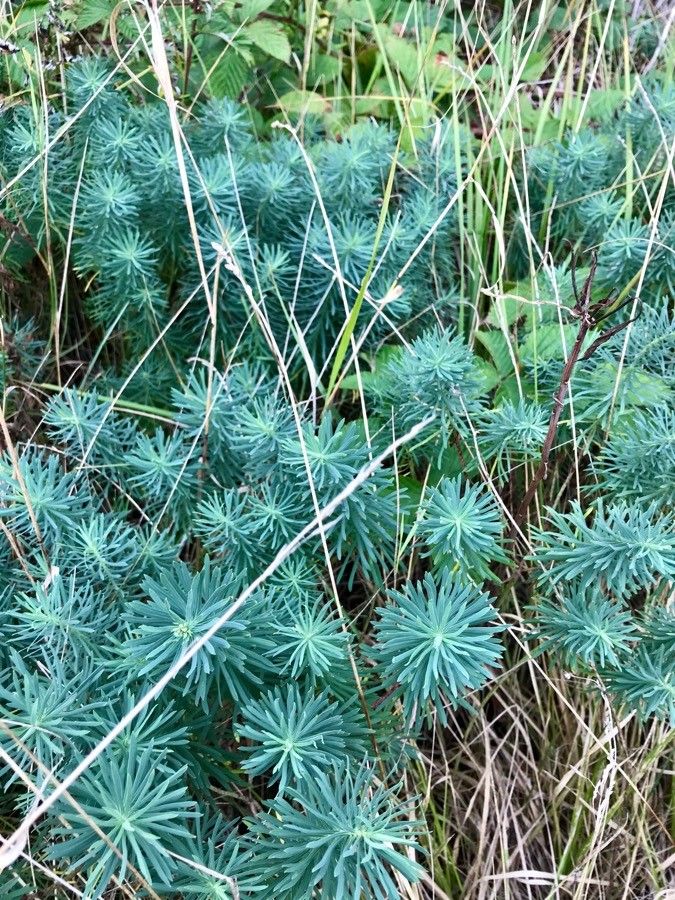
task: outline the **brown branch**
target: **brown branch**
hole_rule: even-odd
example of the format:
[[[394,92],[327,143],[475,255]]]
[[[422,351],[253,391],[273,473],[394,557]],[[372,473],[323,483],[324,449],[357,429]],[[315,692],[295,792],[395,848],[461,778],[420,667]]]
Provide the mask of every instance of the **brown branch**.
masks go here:
[[[198,15],[201,11],[200,0],[192,0],[191,6],[193,17],[191,24],[190,33],[185,51],[183,85],[183,93],[187,95],[188,91],[190,73],[193,55],[193,47],[197,32],[197,25]]]
[[[574,262],[572,266],[573,284],[576,300],[572,315],[579,320],[579,329],[571,352],[564,366],[559,385],[554,396],[554,402],[547,433],[543,444],[540,462],[514,517],[512,532],[516,533],[520,530],[539,485],[548,475],[549,460],[557,432],[560,419],[574,368],[580,357],[583,344],[589,332],[597,323],[596,314],[604,310],[612,299],[608,298],[591,307],[591,293],[597,265],[595,253],[592,258],[589,274],[585,281],[580,294],[577,293],[574,275]],[[582,359],[588,359],[596,349],[617,331],[616,327],[609,331],[595,342]]]

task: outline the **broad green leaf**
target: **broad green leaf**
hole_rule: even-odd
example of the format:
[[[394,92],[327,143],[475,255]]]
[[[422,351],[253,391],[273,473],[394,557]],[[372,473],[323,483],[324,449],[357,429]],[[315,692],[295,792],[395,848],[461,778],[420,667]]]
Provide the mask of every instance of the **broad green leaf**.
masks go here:
[[[602,123],[606,122],[613,117],[625,101],[626,98],[623,90],[615,88],[605,88],[591,91],[588,98],[585,117],[587,121],[590,120]]]
[[[465,81],[466,77],[464,73],[465,65],[453,52],[448,52],[439,46],[437,42],[434,46],[424,66],[425,75],[428,83],[435,91],[448,91],[454,88],[466,87]]]
[[[550,58],[550,54],[543,51],[533,51],[529,56],[521,75],[521,82],[531,82],[539,80],[549,64]]]
[[[351,374],[340,381],[339,389],[347,391],[358,391],[360,387],[359,382],[359,377],[355,374]],[[360,383],[365,388],[371,388],[377,383],[377,376],[375,372],[369,371],[362,371],[360,375]]]
[[[288,38],[278,23],[263,19],[249,23],[243,30],[244,35],[256,46],[270,56],[288,64],[291,54],[291,47]]]
[[[556,271],[554,285],[548,272],[540,270],[533,279],[525,279],[509,286],[508,293],[495,301],[488,315],[488,322],[500,327],[504,321],[499,317],[503,313],[506,317],[506,324],[511,325],[522,314],[526,314],[530,327],[535,320],[545,322],[557,321],[556,303],[569,309],[575,302],[571,271],[562,272]],[[589,267],[585,266],[576,269],[576,283],[580,291],[589,272]],[[599,300],[603,295],[603,285],[596,278],[591,295],[593,300]]]
[[[132,15],[127,6],[122,6],[116,22],[116,27],[118,34],[127,39],[133,41],[137,39],[139,35],[139,28],[137,19]]]
[[[480,357],[476,357],[475,364],[480,371],[483,379],[482,389],[482,393],[487,393],[497,386],[501,380],[500,375],[495,367],[490,363]]]
[[[539,138],[540,142],[545,143],[556,140],[559,135],[560,125],[558,120],[553,116],[549,114],[541,127]]]
[[[518,380],[514,372],[501,382],[495,393],[493,403],[495,408],[505,401],[510,401],[517,404],[520,399],[520,394]]]
[[[388,81],[385,77],[380,77],[372,86],[372,91],[370,96],[362,98],[356,100],[355,109],[357,114],[363,116],[371,115],[386,118],[391,117],[394,113],[394,109],[393,102],[390,98],[391,92]]]
[[[559,123],[551,114],[546,112],[540,107],[535,107],[530,96],[526,94],[520,93],[517,99],[519,115],[519,124],[523,129],[534,132],[538,129],[542,129],[542,134],[552,138],[558,135]],[[545,122],[542,126],[542,116],[547,117]]]
[[[353,21],[364,23],[370,21],[370,13],[369,9],[371,9],[377,18],[381,18],[381,14],[384,10],[381,3],[375,2],[371,0],[329,0],[326,6],[326,10],[335,16],[335,22],[336,28],[341,29],[348,28]]]
[[[76,5],[73,23],[76,30],[83,30],[101,22],[107,21],[111,16],[116,4],[115,0],[84,0]]]
[[[467,469],[475,468],[472,463],[472,459],[462,453],[461,457],[456,444],[448,444],[442,451],[439,457],[433,461],[430,467],[428,482],[429,485],[435,485],[443,477],[454,477],[461,474],[467,475]]]
[[[328,100],[316,92],[299,90],[293,90],[283,95],[278,102],[278,106],[285,111],[289,113],[300,114],[313,114],[320,115],[330,110],[330,104]]]
[[[488,315],[488,322],[496,327],[502,327],[504,323],[508,326],[513,324],[521,314],[521,303],[518,297],[525,297],[527,300],[527,295],[523,294],[520,289],[520,284],[516,284],[511,294],[501,296],[496,298],[491,305]]]
[[[534,330],[528,333],[521,344],[520,351],[521,358],[540,361],[559,360],[566,358],[574,344],[578,330],[577,325],[564,325],[561,332],[560,324],[540,324]],[[563,347],[563,333],[565,345]]]
[[[230,48],[223,54],[213,53],[207,56],[204,60],[207,73],[212,65],[218,60],[212,72],[208,77],[208,88],[211,96],[218,99],[226,97],[237,98],[250,79],[251,75],[251,69],[240,54]]]
[[[49,9],[49,4],[48,0],[30,0],[23,4],[16,14],[12,24],[14,29],[23,26],[33,26],[36,21],[40,22],[48,13]]]
[[[513,364],[507,340],[505,336],[501,331],[491,330],[480,330],[476,332],[475,337],[487,350],[495,365],[497,372],[504,377],[513,371]]]
[[[399,492],[399,502],[402,509],[408,513],[409,520],[415,516],[422,497],[422,484],[416,479],[408,475],[401,475],[398,480]]]
[[[669,385],[660,376],[628,366],[621,368],[619,397],[621,402],[616,411],[620,413],[626,409],[664,405],[668,406],[672,403],[673,393]],[[593,374],[595,389],[600,395],[604,392],[607,397],[611,397],[615,389],[616,382],[619,377],[619,365],[614,361],[607,361],[596,367]],[[624,410],[620,409],[623,404]]]
[[[435,108],[433,103],[421,97],[413,97],[408,104],[408,114],[406,120],[406,126],[401,138],[401,147],[403,151],[413,151],[416,141],[424,139],[429,134],[429,123],[435,115]]]
[[[399,72],[410,88],[414,87],[419,75],[422,61],[415,46],[407,40],[392,33],[391,29],[385,25],[378,25],[377,28],[380,39],[392,67]]]
[[[257,18],[259,15],[269,9],[273,4],[275,0],[240,0],[240,2],[233,3],[232,18],[239,22],[250,21]]]
[[[400,356],[402,352],[402,347],[394,345],[385,345],[376,353],[372,370],[366,370],[362,364],[361,373],[361,379],[364,387],[375,388],[382,379],[382,374],[386,368],[388,362]],[[340,380],[340,388],[344,390],[358,390],[359,386],[357,377],[354,373]]]
[[[323,84],[339,76],[341,69],[340,61],[334,57],[326,54],[319,53],[314,55],[308,71],[308,82],[314,85]]]

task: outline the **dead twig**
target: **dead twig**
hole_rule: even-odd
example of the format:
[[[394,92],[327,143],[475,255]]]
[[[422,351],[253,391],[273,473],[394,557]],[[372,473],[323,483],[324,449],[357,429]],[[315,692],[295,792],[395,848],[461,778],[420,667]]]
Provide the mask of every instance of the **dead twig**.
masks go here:
[[[581,351],[589,332],[609,316],[625,306],[625,302],[614,308],[616,298],[612,293],[595,304],[591,303],[592,289],[597,267],[597,255],[593,253],[589,273],[582,287],[581,292],[577,291],[574,260],[571,267],[573,289],[576,303],[571,312],[572,316],[579,320],[579,328],[574,344],[563,369],[558,387],[556,391],[548,429],[543,445],[540,463],[532,478],[513,520],[513,532],[516,533],[520,530],[539,485],[548,476],[549,458],[553,447],[573,372],[577,362],[590,359],[602,345],[633,322],[635,318],[615,324],[600,335],[590,346],[582,356]]]

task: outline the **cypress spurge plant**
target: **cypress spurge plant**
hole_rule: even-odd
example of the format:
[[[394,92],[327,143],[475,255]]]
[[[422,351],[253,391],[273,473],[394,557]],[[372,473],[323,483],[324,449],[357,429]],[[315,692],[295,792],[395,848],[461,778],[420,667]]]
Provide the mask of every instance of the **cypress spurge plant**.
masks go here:
[[[31,830],[31,852],[89,898],[134,895],[394,900],[426,875],[426,804],[410,786],[433,732],[470,721],[491,683],[518,658],[504,623],[513,621],[512,595],[528,610],[518,641],[645,719],[673,722],[673,618],[670,595],[675,574],[672,497],[673,343],[672,290],[672,195],[662,196],[658,254],[646,250],[651,187],[629,206],[618,149],[629,130],[643,171],[655,171],[663,150],[636,129],[648,110],[672,139],[674,123],[669,89],[656,78],[609,120],[534,149],[517,175],[532,197],[533,232],[549,229],[552,260],[534,274],[551,288],[546,303],[520,303],[524,262],[516,205],[506,204],[505,272],[514,290],[499,319],[480,303],[469,325],[466,260],[453,249],[470,224],[465,206],[441,215],[479,145],[446,123],[407,148],[388,125],[359,120],[333,137],[318,118],[304,117],[295,133],[266,127],[235,101],[199,99],[183,122],[195,244],[167,105],[124,82],[102,59],[69,63],[63,92],[51,98],[46,117],[18,102],[0,118],[0,172],[14,186],[2,195],[3,267],[27,281],[30,265],[48,257],[68,288],[58,323],[3,317],[3,452],[0,458],[0,623],[4,664],[0,680],[3,760],[21,768],[43,798],[94,749],[96,759]],[[616,314],[610,325],[593,315],[581,337],[565,236],[573,231],[582,251],[605,234],[585,306]],[[17,827],[35,797],[8,763],[2,821]],[[99,742],[171,671],[174,677],[104,749]],[[610,284],[628,297],[643,263],[642,310],[608,300]],[[46,147],[45,121],[50,134],[69,125],[44,165],[24,166]],[[28,862],[19,857],[12,865],[21,883],[33,884]],[[57,371],[51,354],[57,326],[62,354]],[[343,359],[332,372],[348,322],[351,329]]]

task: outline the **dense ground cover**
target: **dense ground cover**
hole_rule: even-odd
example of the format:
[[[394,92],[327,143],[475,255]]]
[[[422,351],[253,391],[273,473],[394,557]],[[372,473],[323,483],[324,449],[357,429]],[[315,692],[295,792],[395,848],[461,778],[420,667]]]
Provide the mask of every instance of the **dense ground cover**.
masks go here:
[[[2,455],[0,459],[0,758],[3,778],[1,874],[2,897],[413,898],[667,897],[673,886],[675,819],[672,782],[675,711],[675,405],[675,92],[669,8],[586,3],[486,7],[356,2],[303,7],[267,0],[239,4],[139,6],[89,1],[59,8],[33,3],[9,8],[1,27],[4,103],[0,119]]]

